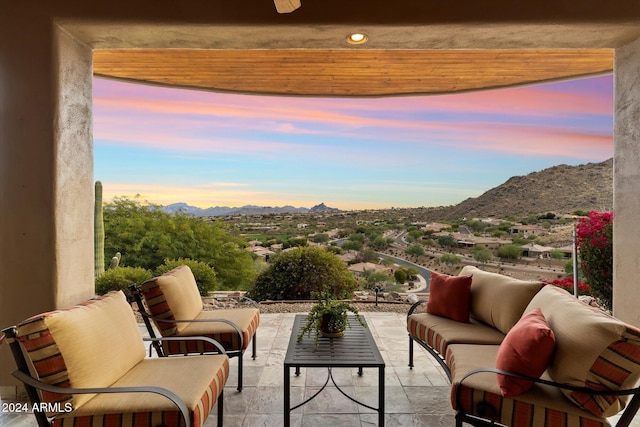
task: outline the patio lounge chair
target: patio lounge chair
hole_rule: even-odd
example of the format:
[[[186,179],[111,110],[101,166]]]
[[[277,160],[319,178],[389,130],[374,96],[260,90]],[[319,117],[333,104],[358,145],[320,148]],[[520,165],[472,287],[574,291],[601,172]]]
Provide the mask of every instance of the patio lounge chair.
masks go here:
[[[217,423],[222,427],[223,405],[223,391],[229,372],[229,358],[224,354],[174,358],[145,358],[146,348],[132,310],[122,291],[116,291],[69,308],[40,314],[4,330],[18,369],[12,374],[23,382],[34,414],[40,427],[92,426],[113,427],[121,426],[134,427],[202,427],[213,406],[218,402]],[[217,345],[212,339],[203,338],[211,345]]]
[[[204,310],[203,303],[193,273],[188,266],[182,265],[157,277],[151,279],[138,286],[130,286],[151,337],[155,337],[155,332],[150,321],[151,319],[163,337],[174,337],[173,341],[165,341],[155,347],[160,356],[200,353],[217,352],[217,348],[206,343],[182,340],[177,338],[197,336],[210,337],[221,344],[229,357],[238,357],[238,391],[242,391],[243,375],[243,355],[250,341],[252,341],[252,358],[256,358],[256,333],[260,320],[259,310],[255,307],[208,310]],[[143,298],[150,313],[144,309]]]

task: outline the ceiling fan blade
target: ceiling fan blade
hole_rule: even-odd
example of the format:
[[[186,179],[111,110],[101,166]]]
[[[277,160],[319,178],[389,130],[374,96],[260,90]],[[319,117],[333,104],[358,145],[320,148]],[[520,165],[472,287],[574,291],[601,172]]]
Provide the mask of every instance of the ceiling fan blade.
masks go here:
[[[274,2],[277,12],[282,14],[285,13],[290,13],[298,9],[301,5],[301,0],[274,0]]]

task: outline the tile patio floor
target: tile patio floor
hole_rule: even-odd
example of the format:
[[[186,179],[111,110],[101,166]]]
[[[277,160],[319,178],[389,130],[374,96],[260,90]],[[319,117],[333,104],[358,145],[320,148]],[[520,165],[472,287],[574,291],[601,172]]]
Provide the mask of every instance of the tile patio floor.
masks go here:
[[[405,315],[396,313],[363,313],[386,364],[385,417],[387,426],[424,426],[429,427],[454,426],[454,418],[449,402],[449,386],[445,374],[428,353],[419,346],[415,346],[415,366],[413,370],[408,369],[408,339],[405,327]],[[295,314],[262,314],[257,336],[258,358],[252,361],[249,353],[245,354],[244,387],[242,392],[236,392],[237,358],[231,359],[231,375],[225,389],[225,404],[224,425],[228,427],[284,426],[283,404],[283,363]],[[377,426],[377,413],[355,404],[344,397],[330,384],[312,401],[291,412],[291,426],[318,427],[327,426],[336,427]],[[334,370],[333,377],[343,390],[373,407],[377,406],[377,369],[365,369],[363,377],[358,377],[356,368]],[[322,369],[303,369],[299,377],[291,375],[291,402],[293,407],[315,393],[326,380],[327,371]],[[34,415],[19,415],[2,413],[0,417],[0,427],[37,427]],[[215,409],[204,426],[211,427],[215,425]],[[640,427],[640,416],[636,416],[634,427]],[[141,324],[141,330],[146,334]]]

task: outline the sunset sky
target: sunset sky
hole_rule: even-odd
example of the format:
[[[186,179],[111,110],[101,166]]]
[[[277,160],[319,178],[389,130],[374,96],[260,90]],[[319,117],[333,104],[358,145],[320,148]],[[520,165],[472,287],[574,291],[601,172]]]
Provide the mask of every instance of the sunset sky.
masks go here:
[[[607,76],[533,86],[453,95],[355,99],[252,96],[163,88],[98,79],[94,80],[95,179],[103,181],[105,201],[115,196],[141,196],[144,201],[165,205],[181,201],[199,207],[249,205],[311,207],[319,203],[345,210],[450,205],[475,197],[517,175],[523,175],[562,163],[573,165],[603,161],[613,156],[613,80]]]

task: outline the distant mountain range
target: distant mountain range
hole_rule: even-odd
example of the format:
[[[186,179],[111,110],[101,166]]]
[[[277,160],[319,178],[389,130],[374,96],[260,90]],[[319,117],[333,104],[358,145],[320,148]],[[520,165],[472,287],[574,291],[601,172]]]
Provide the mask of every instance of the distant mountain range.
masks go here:
[[[494,216],[504,218],[508,217],[551,212],[556,213],[572,213],[578,210],[612,211],[613,207],[613,158],[600,163],[589,163],[577,166],[559,165],[522,176],[514,176],[502,184],[487,191],[478,197],[467,199],[456,205],[429,209],[427,215],[430,220],[454,220],[465,217],[469,218]],[[205,209],[194,207],[184,203],[175,203],[162,208],[166,213],[182,212],[203,217],[212,216],[293,213],[339,212],[339,209],[328,207],[323,203],[310,208],[288,206],[278,207],[263,207],[251,205],[240,207],[212,207]]]
[[[330,212],[339,212],[340,209],[327,207],[323,202],[310,208],[288,206],[276,207],[248,205],[240,207],[233,207],[221,206],[211,207],[204,209],[189,205],[186,203],[175,203],[162,207],[162,210],[169,213],[175,213],[179,212],[201,217],[217,216],[240,215],[282,214],[289,213],[307,213]]]

